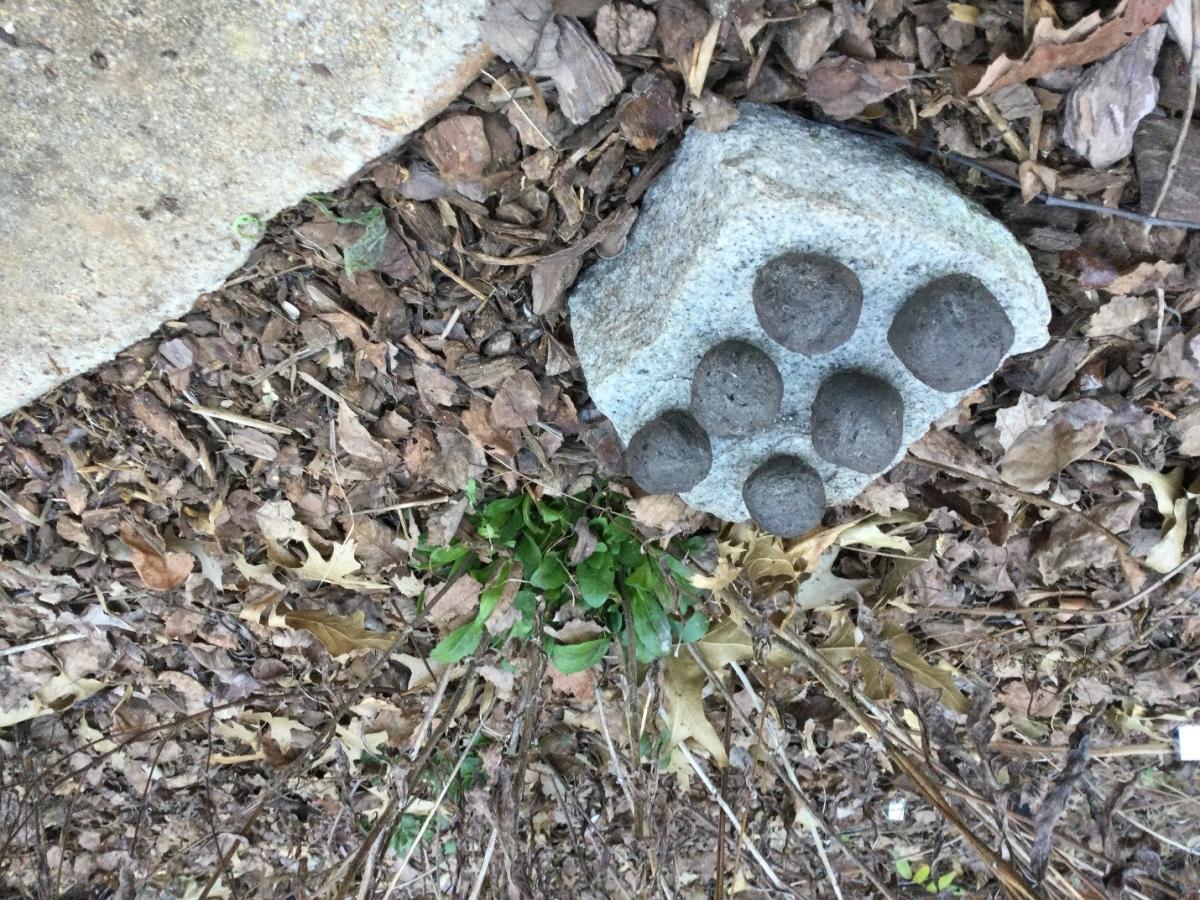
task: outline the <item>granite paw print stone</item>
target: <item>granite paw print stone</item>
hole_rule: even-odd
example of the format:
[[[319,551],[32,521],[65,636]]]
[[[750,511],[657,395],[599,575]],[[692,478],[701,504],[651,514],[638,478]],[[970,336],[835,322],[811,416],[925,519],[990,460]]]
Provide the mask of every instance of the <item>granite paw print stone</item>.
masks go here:
[[[692,128],[672,163],[650,191],[623,254],[595,264],[578,283],[570,302],[575,343],[591,395],[626,443],[629,474],[647,492],[680,494],[690,505],[734,522],[751,516],[763,529],[791,538],[818,525],[826,507],[850,501],[969,390],[989,379],[1008,355],[1042,347],[1050,314],[1046,293],[1027,253],[1001,224],[961,195],[938,173],[883,144],[764,107],[743,105],[735,126],[716,135]]]

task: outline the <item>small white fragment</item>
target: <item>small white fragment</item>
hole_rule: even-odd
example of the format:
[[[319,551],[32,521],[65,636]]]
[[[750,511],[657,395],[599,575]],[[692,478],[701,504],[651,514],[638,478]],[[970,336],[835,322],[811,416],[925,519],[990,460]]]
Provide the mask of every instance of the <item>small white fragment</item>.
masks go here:
[[[1180,761],[1195,761],[1200,760],[1200,724],[1185,724],[1179,726],[1177,730],[1178,753]]]
[[[898,796],[890,799],[886,806],[886,818],[892,822],[902,822],[906,819],[907,803],[907,798],[903,796]]]

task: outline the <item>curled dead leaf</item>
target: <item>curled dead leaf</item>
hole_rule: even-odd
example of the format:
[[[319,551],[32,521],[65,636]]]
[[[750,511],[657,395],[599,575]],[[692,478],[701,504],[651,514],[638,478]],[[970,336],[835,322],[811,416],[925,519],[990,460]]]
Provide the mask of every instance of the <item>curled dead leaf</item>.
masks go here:
[[[145,585],[154,590],[169,590],[177,587],[185,581],[192,570],[195,560],[191,553],[167,551],[158,536],[148,537],[131,522],[123,522],[120,531],[121,540],[132,550],[132,564]]]

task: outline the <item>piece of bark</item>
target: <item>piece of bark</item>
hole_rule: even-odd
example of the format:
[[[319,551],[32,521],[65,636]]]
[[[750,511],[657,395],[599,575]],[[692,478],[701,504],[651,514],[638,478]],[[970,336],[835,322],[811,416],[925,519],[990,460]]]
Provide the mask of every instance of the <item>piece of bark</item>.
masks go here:
[[[782,51],[797,74],[805,76],[842,33],[842,28],[833,12],[822,7],[813,7],[803,12],[795,19],[780,26],[776,38]]]
[[[648,45],[653,36],[657,20],[654,13],[625,2],[607,3],[598,10],[596,16],[596,36],[600,46],[610,54],[619,55],[628,55],[639,52]]]
[[[535,76],[552,78],[557,89],[559,107],[566,118],[576,124],[583,124],[607,105],[624,88],[624,81],[610,57],[602,51],[578,21],[568,17],[556,17],[543,32],[538,47],[535,65],[531,72]]]
[[[1142,121],[1134,137],[1135,162],[1141,195],[1140,208],[1142,212],[1149,213],[1159,192],[1177,137],[1180,124],[1177,119],[1149,118]],[[1170,187],[1159,213],[1160,217],[1200,223],[1200,132],[1194,124],[1188,136]]]
[[[1153,71],[1166,31],[1166,25],[1156,25],[1103,61],[1089,67],[1067,96],[1063,118],[1063,137],[1068,146],[1084,157],[1096,168],[1106,168],[1127,156],[1132,150],[1135,131],[1140,120],[1153,110],[1158,97],[1158,83]]]

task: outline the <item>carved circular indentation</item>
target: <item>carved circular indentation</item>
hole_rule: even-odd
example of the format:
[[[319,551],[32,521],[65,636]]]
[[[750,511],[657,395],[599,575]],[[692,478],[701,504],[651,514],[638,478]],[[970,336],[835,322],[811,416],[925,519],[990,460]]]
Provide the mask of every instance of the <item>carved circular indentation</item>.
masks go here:
[[[641,488],[651,494],[666,494],[683,493],[694,487],[708,474],[712,458],[709,438],[699,424],[685,411],[671,410],[643,425],[631,440],[626,452],[627,465],[630,475]]]
[[[815,470],[799,457],[782,455],[770,458],[752,473],[743,486],[743,499],[752,518],[763,529],[784,538],[796,537],[805,533],[820,524],[826,502],[824,486]]]
[[[930,387],[947,392],[967,389],[993,373],[1011,348],[1015,330],[1004,309],[991,292],[977,278],[962,274],[953,274],[936,279],[913,293],[896,315],[889,329],[888,341],[896,355],[915,376]]]
[[[769,357],[756,347],[742,341],[725,341],[710,349],[702,358],[693,375],[691,398],[691,412],[708,433],[721,437],[744,436],[768,425],[777,417],[782,399],[783,385],[780,373]]]
[[[812,406],[811,435],[813,446],[819,456],[827,462],[867,474],[879,473],[889,465],[900,448],[903,430],[904,402],[895,387],[875,377],[857,372],[845,372],[832,374],[821,385]]]
[[[765,263],[757,272],[753,289],[753,303],[760,324],[769,336],[787,349],[811,356],[829,352],[849,339],[858,324],[863,300],[863,291],[858,278],[850,268],[830,257],[810,253],[786,252]]]

